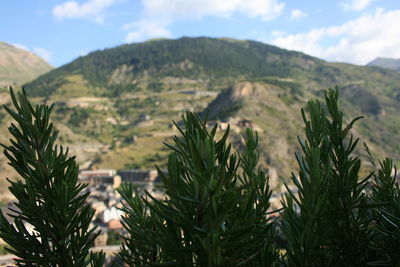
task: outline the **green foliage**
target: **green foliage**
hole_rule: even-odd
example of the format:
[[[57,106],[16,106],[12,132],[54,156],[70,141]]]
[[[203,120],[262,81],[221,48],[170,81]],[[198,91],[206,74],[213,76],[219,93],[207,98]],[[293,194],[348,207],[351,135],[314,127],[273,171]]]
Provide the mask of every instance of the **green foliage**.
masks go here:
[[[307,106],[307,109],[310,113],[310,119],[307,118],[304,110],[302,110],[302,114],[305,125],[306,140],[299,140],[303,152],[303,156],[296,154],[296,158],[300,168],[298,176],[292,173],[292,180],[297,189],[298,196],[288,188],[288,193],[283,202],[284,209],[282,221],[282,231],[288,242],[287,253],[287,261],[289,266],[327,266],[328,260],[323,246],[327,244],[328,234],[326,227],[326,217],[329,212],[328,203],[328,195],[327,188],[331,165],[331,161],[329,155],[331,151],[331,145],[326,134],[327,121],[325,113],[318,101],[310,101]]]
[[[148,84],[147,89],[151,91],[152,92],[161,92],[163,89],[163,84],[159,82],[153,82]]]
[[[217,119],[221,120],[229,117],[234,115],[239,111],[241,107],[241,103],[237,103],[236,105],[226,106],[222,107],[222,108],[216,115],[211,118],[213,119]],[[207,113],[208,111],[204,112]]]
[[[378,115],[382,111],[382,107],[377,97],[370,92],[360,87],[356,86],[350,86],[343,88],[343,89],[348,96],[350,102],[359,107],[362,112],[367,114]]]
[[[10,164],[18,173],[22,179],[15,181],[10,181],[10,190],[16,199],[16,209],[9,212],[14,219],[14,225],[9,223],[1,212],[0,217],[0,236],[8,245],[7,250],[19,258],[15,260],[19,266],[86,266],[89,250],[97,234],[94,228],[88,229],[95,210],[85,203],[89,193],[84,194],[80,193],[87,186],[78,183],[78,168],[74,157],[68,157],[68,149],[55,145],[58,134],[53,125],[49,120],[53,106],[40,105],[32,106],[24,91],[16,95],[10,90],[16,112],[5,106],[6,110],[19,125],[12,123],[8,130],[13,137],[10,145],[3,145],[4,153]],[[91,265],[97,267],[103,256],[94,254],[90,258]],[[26,225],[31,225],[34,229],[29,232]]]
[[[289,51],[257,42],[209,38],[182,38],[175,40],[160,40],[124,45],[91,53],[46,74],[28,84],[26,88],[31,96],[42,96],[57,100],[86,96],[108,96],[107,102],[111,104],[108,114],[113,117],[116,111],[124,122],[133,122],[139,114],[134,105],[139,105],[142,113],[153,115],[157,130],[161,129],[159,122],[172,119],[178,119],[180,111],[193,107],[197,113],[211,101],[211,96],[194,104],[191,96],[170,94],[166,91],[206,90],[221,91],[242,81],[257,81],[257,86],[265,87],[265,92],[248,95],[252,101],[247,101],[236,109],[227,109],[218,117],[225,122],[226,116],[244,114],[267,133],[259,147],[273,157],[270,167],[277,169],[285,176],[289,176],[295,162],[292,158],[293,143],[289,139],[291,134],[299,125],[298,106],[313,94],[323,97],[323,88],[339,83],[346,89],[342,94],[342,106],[350,118],[361,112],[369,116],[360,123],[358,132],[370,138],[371,146],[380,151],[373,151],[380,157],[388,156],[395,157],[400,153],[397,136],[400,131],[399,96],[400,81],[397,72],[388,70],[340,63],[330,63],[293,51]],[[94,113],[83,127],[78,128],[68,123],[72,109],[66,111],[65,117],[59,116],[61,123],[72,127],[74,132],[96,139],[101,142],[109,142],[112,132],[105,121],[106,117],[94,118]],[[277,135],[289,141],[290,151],[280,151],[273,145],[267,147],[265,140],[272,140]],[[145,85],[162,83],[163,92],[157,93],[151,92]],[[158,96],[160,105],[154,105],[154,101],[143,100]],[[99,167],[107,167],[107,160],[103,156]],[[143,135],[152,135],[151,129],[141,129]],[[116,158],[118,151],[112,148],[109,154]],[[128,131],[122,130],[122,135],[130,137]],[[101,123],[95,127],[90,122],[94,121]],[[276,113],[285,118],[278,121]],[[379,120],[371,114],[385,117]],[[118,96],[125,101],[117,101]],[[136,95],[137,100],[129,99]],[[192,95],[195,99],[201,95]]]
[[[175,137],[173,145],[167,145],[172,151],[168,164],[168,174],[159,172],[167,198],[161,201],[153,198],[149,193],[146,198],[140,198],[131,185],[125,185],[119,190],[125,201],[123,210],[126,214],[124,225],[129,234],[126,238],[119,257],[131,266],[153,266],[160,264],[175,266],[270,266],[276,264],[276,244],[272,241],[279,238],[268,215],[270,192],[268,186],[268,179],[263,172],[255,171],[259,155],[256,151],[258,137],[248,129],[245,138],[246,148],[243,154],[231,154],[226,141],[229,130],[225,132],[221,140],[214,142],[216,127],[208,132],[203,121],[189,112],[183,119],[184,130],[180,128],[181,137]],[[338,89],[326,91],[324,107],[318,100],[310,101],[301,113],[305,126],[305,140],[298,138],[303,154],[295,154],[300,169],[297,175],[292,174],[292,181],[296,189],[287,186],[288,192],[282,201],[283,209],[280,223],[286,249],[286,253],[282,259],[284,266],[341,266],[394,265],[398,263],[400,230],[400,192],[392,172],[394,166],[390,160],[385,160],[377,174],[373,172],[365,178],[360,178],[361,160],[353,155],[359,141],[350,132],[359,117],[344,125],[343,115],[338,106]],[[370,188],[369,181],[374,174],[376,183]],[[367,194],[372,187],[372,195]]]
[[[34,96],[46,96],[55,92],[65,81],[65,77],[72,74],[81,74],[89,82],[89,86],[93,87],[107,88],[108,90],[105,94],[109,96],[116,96],[120,92],[138,89],[130,86],[131,80],[150,75],[157,80],[163,77],[182,77],[194,79],[208,79],[214,77],[222,78],[242,76],[255,77],[270,76],[287,77],[293,73],[293,66],[301,66],[301,61],[314,58],[300,53],[285,50],[252,41],[234,42],[218,39],[201,37],[203,38],[182,38],[178,40],[160,40],[119,46],[115,48],[92,52],[86,56],[79,58],[68,64],[56,69],[28,84],[26,86]],[[130,68],[125,78],[115,84],[110,84],[111,77],[115,70]],[[157,85],[156,90],[161,89]]]
[[[359,118],[354,119],[347,126],[343,126],[343,114],[338,108],[338,89],[326,91],[326,102],[329,118],[325,113],[318,101],[310,101],[307,106],[310,116],[309,120],[302,111],[306,135],[306,140],[299,140],[304,156],[296,155],[300,169],[298,177],[292,174],[292,180],[298,191],[298,197],[292,191],[286,197],[283,203],[286,209],[283,216],[282,229],[289,243],[287,258],[290,266],[364,266],[369,261],[372,249],[372,232],[370,228],[372,223],[371,208],[369,201],[364,191],[370,176],[360,181],[359,176],[361,162],[359,158],[351,156],[357,145],[358,139],[354,140],[350,132],[353,125]]]
[[[102,94],[104,95],[102,96],[109,97],[117,97],[122,95],[127,92],[137,92],[141,89],[139,88],[138,88],[136,84],[132,84],[131,83],[127,84],[122,84],[112,85],[108,85],[108,90]]]
[[[172,151],[168,161],[168,173],[159,172],[167,198],[163,200],[154,199],[149,193],[146,198],[140,198],[131,185],[123,185],[119,191],[125,202],[123,210],[126,214],[122,221],[129,234],[118,256],[130,266],[153,266],[157,264],[166,264],[174,266],[271,266],[277,261],[277,254],[273,244],[276,234],[268,214],[270,191],[267,177],[264,172],[255,170],[258,160],[256,149],[258,138],[250,129],[245,135],[247,149],[241,156],[231,152],[231,145],[226,144],[229,128],[220,139],[216,141],[216,126],[209,132],[205,123],[194,113],[187,113],[184,119],[184,129],[179,128],[182,136],[174,138],[174,144],[168,146]]]
[[[90,112],[88,109],[80,108],[74,108],[68,121],[69,124],[74,127],[80,127],[83,125],[81,124],[85,122],[86,118],[87,120],[90,116]]]
[[[393,88],[393,90],[391,92],[391,97],[395,99],[400,102],[400,88]]]
[[[296,83],[287,81],[283,81],[279,79],[275,78],[265,77],[261,77],[263,78],[255,79],[258,80],[263,81],[267,83],[272,84],[285,89],[292,95],[295,96],[304,96],[304,89],[303,89],[301,84]]]
[[[119,115],[124,116],[129,116],[133,113],[137,113],[139,109],[144,109],[146,108],[155,106],[155,103],[160,100],[156,97],[147,97],[143,99],[139,98],[126,99],[120,98],[119,97],[116,101],[115,106]]]
[[[310,101],[301,112],[305,128],[305,139],[298,138],[302,152],[295,155],[300,171],[290,177],[296,189],[287,186],[288,192],[282,200],[283,210],[280,220],[281,237],[275,230],[275,221],[271,219],[269,177],[257,167],[259,158],[257,150],[258,135],[248,128],[243,137],[245,145],[243,152],[233,152],[228,140],[229,128],[221,134],[217,132],[218,127],[207,128],[207,123],[197,115],[189,112],[184,116],[182,126],[176,125],[180,132],[167,147],[170,151],[166,173],[158,170],[166,196],[163,200],[155,199],[150,193],[140,196],[133,184],[123,184],[119,190],[123,200],[122,224],[129,234],[120,237],[111,232],[109,241],[114,244],[119,237],[123,241],[118,258],[128,266],[274,266],[281,264],[288,266],[398,266],[400,262],[400,189],[395,180],[396,170],[392,160],[384,159],[377,171],[373,171],[366,177],[360,177],[361,160],[353,154],[359,142],[350,133],[359,116],[346,125],[338,105],[338,90],[329,89],[325,94],[325,106],[316,100]],[[17,266],[105,266],[105,253],[89,253],[89,249],[97,235],[95,228],[88,228],[95,211],[85,203],[89,193],[81,193],[86,186],[77,181],[78,168],[74,159],[68,156],[68,149],[55,145],[58,134],[49,120],[53,107],[43,105],[31,106],[24,91],[15,95],[11,89],[11,96],[16,111],[4,107],[17,123],[10,126],[11,145],[2,145],[10,164],[21,175],[21,180],[11,182],[10,190],[16,198],[17,209],[9,211],[16,224],[11,224],[0,213],[0,237],[8,243],[6,250],[17,256]],[[286,252],[279,261],[276,241],[284,237]],[[32,232],[27,231],[27,225],[34,227]],[[161,154],[154,158],[161,161]]]
[[[396,170],[391,159],[386,158],[380,165],[378,173],[374,173],[374,180],[375,184],[372,188],[372,198],[374,202],[382,204],[376,211],[376,230],[378,234],[377,241],[376,243],[384,257],[382,261],[393,266],[398,266],[400,263],[400,189],[396,181]]]
[[[92,267],[96,267],[105,266],[105,253],[103,252],[96,253],[90,252],[89,257],[89,266]],[[74,266],[76,266],[75,264]]]
[[[355,266],[365,266],[369,259],[369,253],[372,248],[371,244],[372,236],[371,231],[369,228],[372,221],[370,214],[371,209],[368,205],[368,199],[364,192],[369,176],[360,180],[359,174],[361,163],[361,159],[351,156],[358,143],[358,139],[354,139],[350,131],[355,123],[360,117],[354,119],[346,126],[343,125],[343,114],[338,107],[338,89],[330,90],[326,93],[326,103],[331,119],[327,124],[327,136],[332,146],[332,149],[329,154],[332,164],[330,172],[331,176],[328,188],[328,205],[330,211],[327,217],[331,226],[328,246],[333,255],[334,264],[350,265]]]

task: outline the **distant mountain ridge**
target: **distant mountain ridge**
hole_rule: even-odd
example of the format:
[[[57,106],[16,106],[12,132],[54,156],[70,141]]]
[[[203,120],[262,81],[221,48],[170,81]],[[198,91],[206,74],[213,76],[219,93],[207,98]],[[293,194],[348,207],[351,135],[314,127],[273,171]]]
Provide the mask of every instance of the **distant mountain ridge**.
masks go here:
[[[400,150],[399,138],[400,130],[400,73],[389,69],[375,68],[339,63],[332,63],[294,51],[290,51],[253,41],[201,37],[170,40],[155,40],[142,43],[124,45],[91,53],[45,74],[25,85],[28,93],[38,101],[56,102],[54,118],[61,131],[63,143],[74,148],[82,165],[94,168],[148,168],[165,163],[167,152],[162,143],[167,141],[177,132],[171,121],[179,121],[182,112],[189,110],[208,115],[212,121],[221,123],[221,130],[229,122],[232,126],[232,140],[238,150],[243,146],[241,134],[245,127],[251,126],[259,131],[261,159],[262,166],[271,170],[280,177],[288,177],[295,166],[293,153],[298,150],[297,135],[303,135],[300,110],[309,99],[322,98],[324,89],[338,85],[340,89],[342,107],[346,114],[346,119],[362,115],[366,116],[355,129],[354,134],[368,143],[372,152],[380,157],[387,155],[399,160]]]
[[[367,66],[374,66],[391,69],[395,70],[400,71],[400,59],[390,58],[379,57],[375,59],[367,64]]]
[[[0,42],[0,86],[21,85],[32,80],[36,78],[40,75],[50,71],[53,67],[44,60],[36,55],[30,52],[16,47],[10,44],[4,42]]]

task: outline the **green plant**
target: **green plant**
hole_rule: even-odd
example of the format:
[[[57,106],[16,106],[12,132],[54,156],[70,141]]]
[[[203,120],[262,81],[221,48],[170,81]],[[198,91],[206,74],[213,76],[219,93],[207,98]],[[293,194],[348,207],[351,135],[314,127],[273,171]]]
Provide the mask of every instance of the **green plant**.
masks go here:
[[[393,266],[398,266],[400,262],[400,190],[399,186],[396,182],[396,168],[391,159],[386,158],[383,162],[380,163],[380,168],[378,173],[374,173],[374,185],[372,188],[372,198],[375,204],[381,204],[375,213],[376,219],[375,229],[378,234],[375,241],[376,246],[384,256],[382,261]]]
[[[12,123],[8,130],[13,137],[10,145],[2,144],[5,153],[10,165],[20,174],[21,180],[11,181],[9,189],[16,199],[16,208],[9,211],[14,220],[14,225],[9,223],[1,212],[0,215],[0,236],[8,245],[6,250],[18,257],[15,261],[20,266],[62,266],[66,267],[85,266],[89,263],[93,266],[101,266],[105,255],[89,253],[89,249],[98,233],[95,228],[88,229],[95,210],[85,203],[89,193],[81,193],[86,185],[78,183],[78,168],[74,157],[68,157],[68,149],[55,145],[58,134],[50,120],[50,116],[53,106],[40,105],[32,106],[27,97],[25,91],[15,93],[10,89],[13,104],[16,112],[5,106],[6,110],[19,125]],[[32,226],[32,231],[28,230],[28,226]]]
[[[273,244],[276,234],[268,215],[270,192],[267,178],[264,172],[256,170],[258,155],[256,148],[259,139],[250,129],[245,134],[247,149],[241,156],[231,152],[231,145],[226,143],[229,132],[229,128],[220,140],[216,141],[217,125],[210,131],[206,128],[206,123],[193,113],[188,113],[183,117],[184,130],[177,125],[181,133],[180,137],[175,136],[173,145],[166,145],[172,150],[168,162],[168,173],[159,172],[167,198],[158,201],[149,194],[144,198],[139,197],[131,184],[123,185],[119,190],[124,200],[123,210],[126,215],[123,219],[123,223],[129,234],[125,238],[119,257],[130,266],[151,266],[159,264],[167,264],[175,266],[271,266],[277,261],[277,254]]]
[[[360,179],[361,160],[353,155],[358,143],[350,132],[357,118],[344,125],[343,113],[338,108],[338,90],[330,89],[325,93],[326,107],[318,101],[310,101],[301,112],[305,126],[305,139],[299,139],[302,154],[296,154],[300,172],[291,176],[295,189],[286,185],[288,192],[281,201],[284,207],[280,224],[283,236],[279,236],[271,219],[269,178],[257,166],[260,155],[257,151],[258,135],[248,128],[243,137],[245,145],[243,152],[233,152],[228,140],[229,127],[218,140],[217,126],[210,129],[198,115],[188,112],[183,118],[182,126],[175,124],[180,132],[167,147],[170,151],[166,173],[158,169],[166,197],[160,201],[148,193],[142,198],[132,184],[124,184],[118,189],[123,199],[123,225],[129,234],[121,237],[123,243],[118,258],[129,266],[278,266],[277,239],[286,243],[286,252],[280,263],[289,266],[398,266],[400,261],[400,189],[395,180],[396,170],[392,160],[384,159],[379,169]],[[88,229],[95,211],[84,203],[89,193],[82,192],[86,185],[79,184],[77,178],[78,168],[73,157],[68,157],[68,149],[55,145],[58,133],[49,119],[53,106],[40,105],[32,106],[24,91],[16,95],[11,89],[11,96],[16,111],[4,107],[19,125],[11,124],[9,130],[13,138],[10,145],[3,145],[5,155],[22,178],[11,182],[10,190],[15,196],[17,209],[9,211],[15,222],[13,226],[0,212],[0,237],[8,243],[6,250],[17,256],[17,266],[104,266],[105,254],[88,252],[97,234],[95,228]],[[28,231],[28,225],[32,226],[33,231]],[[373,176],[373,183],[368,183]]]
[[[73,108],[73,111],[68,121],[69,124],[74,127],[77,128],[81,127],[84,122],[90,117],[90,112],[92,112],[88,109],[77,107],[78,108]]]
[[[338,109],[338,101],[339,93],[337,88],[334,90],[328,90],[326,94],[326,102],[329,113],[331,119],[327,122],[327,135],[332,145],[332,149],[329,155],[332,161],[331,176],[328,186],[328,206],[330,210],[326,219],[330,222],[330,231],[328,247],[332,255],[334,265],[340,265],[365,266],[372,258],[369,257],[372,252],[372,247],[371,243],[373,236],[370,228],[372,221],[371,211],[374,205],[369,205],[369,201],[368,196],[364,192],[371,175],[364,178],[360,179],[359,175],[361,164],[361,159],[352,154],[358,143],[359,139],[354,139],[350,132],[355,122],[362,117],[355,118],[349,124],[344,125],[343,113]]]
[[[308,119],[303,108],[301,112],[305,126],[305,130],[306,140],[298,139],[304,156],[296,154],[296,158],[299,166],[299,171],[298,176],[292,173],[292,180],[297,189],[297,194],[286,185],[288,193],[282,203],[284,208],[281,226],[282,231],[288,242],[286,260],[289,266],[328,266],[328,261],[324,247],[327,243],[328,237],[326,216],[329,211],[328,205],[328,194],[327,189],[330,176],[331,161],[330,154],[332,147],[326,134],[327,120],[325,112],[318,101],[310,101],[307,105],[307,109],[310,114]]]
[[[283,202],[286,209],[283,216],[282,229],[289,243],[287,255],[287,261],[290,266],[364,266],[367,262],[372,260],[373,249],[372,242],[373,235],[371,230],[372,218],[371,214],[373,206],[364,192],[370,175],[360,181],[359,174],[361,163],[359,158],[351,156],[357,145],[359,139],[354,139],[350,132],[354,124],[360,117],[353,120],[346,126],[343,125],[343,114],[338,107],[338,89],[327,91],[325,95],[326,105],[329,117],[325,113],[318,101],[310,101],[307,106],[311,119],[306,118],[304,110],[302,114],[305,123],[306,141],[299,140],[304,156],[296,155],[300,169],[299,176],[292,175],[292,180],[298,191],[298,195],[290,191]]]
[[[159,82],[151,82],[147,85],[147,89],[151,91],[152,92],[161,92],[163,89],[163,83]]]

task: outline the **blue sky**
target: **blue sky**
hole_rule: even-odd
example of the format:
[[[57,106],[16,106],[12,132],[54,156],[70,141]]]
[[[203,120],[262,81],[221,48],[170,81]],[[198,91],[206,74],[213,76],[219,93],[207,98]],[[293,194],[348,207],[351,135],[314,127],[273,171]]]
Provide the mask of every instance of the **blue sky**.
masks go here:
[[[177,38],[184,36],[196,36],[229,37],[241,39],[252,39],[292,50],[296,50],[331,61],[347,62],[357,64],[365,64],[378,56],[400,58],[400,0],[342,0],[336,1],[254,0],[77,0],[73,1],[57,0],[14,0],[0,2],[0,40],[33,52],[44,58],[51,64],[57,67],[67,63],[80,56],[94,50],[109,48],[125,43],[139,42],[158,37]]]

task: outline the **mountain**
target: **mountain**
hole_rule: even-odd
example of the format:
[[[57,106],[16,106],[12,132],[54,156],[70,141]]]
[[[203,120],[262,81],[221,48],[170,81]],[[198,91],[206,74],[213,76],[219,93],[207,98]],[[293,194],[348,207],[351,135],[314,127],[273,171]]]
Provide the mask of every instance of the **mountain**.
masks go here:
[[[34,54],[4,42],[0,42],[0,105],[9,104],[11,100],[7,91],[6,88],[11,85],[16,86],[30,81],[51,70],[53,68],[49,64],[39,57]],[[4,109],[0,107],[0,142],[8,142],[7,127],[10,120],[6,115]],[[0,159],[0,171],[2,178],[9,177],[14,177],[16,174],[9,167],[6,163],[5,157],[1,154]],[[4,183],[5,179],[0,179],[0,192],[6,191],[8,187]]]
[[[375,59],[367,64],[367,66],[373,66],[391,69],[395,70],[400,71],[400,59],[388,58],[379,57]]]
[[[222,130],[229,122],[232,126],[232,141],[237,149],[243,148],[242,133],[246,126],[251,126],[258,130],[260,137],[261,167],[269,169],[272,176],[287,179],[296,166],[293,153],[298,150],[297,135],[303,135],[300,110],[309,99],[317,98],[322,99],[324,89],[338,85],[341,93],[341,105],[346,113],[346,120],[361,115],[366,116],[353,131],[354,135],[367,142],[373,154],[379,157],[386,155],[399,159],[400,151],[399,137],[400,133],[400,73],[389,69],[338,63],[330,63],[314,57],[253,41],[209,38],[183,38],[175,40],[157,40],[121,46],[91,53],[45,74],[24,86],[35,101],[55,102],[54,120],[61,131],[61,143],[70,146],[84,167],[99,168],[151,168],[155,164],[164,165],[168,151],[162,144],[178,133],[171,120],[179,122],[182,112],[189,110],[208,115],[212,123],[219,123]],[[359,154],[365,155],[364,151],[360,149]]]
[[[51,70],[52,66],[42,59],[34,54],[25,50],[21,49],[9,44],[4,42],[0,42],[0,87],[2,87],[16,84],[21,85],[32,80],[36,78],[40,75],[45,73]]]
[[[94,96],[116,96],[133,90],[146,89],[152,82],[169,77],[197,80],[219,81],[232,78],[259,77],[269,76],[286,77],[296,74],[296,68],[306,64],[314,58],[303,54],[284,50],[257,42],[226,39],[198,38],[183,38],[178,40],[159,40],[121,46],[91,53],[53,71],[26,85],[35,96],[74,95],[78,85],[80,89],[78,95],[84,94]],[[153,83],[148,90],[157,90],[157,85]]]

